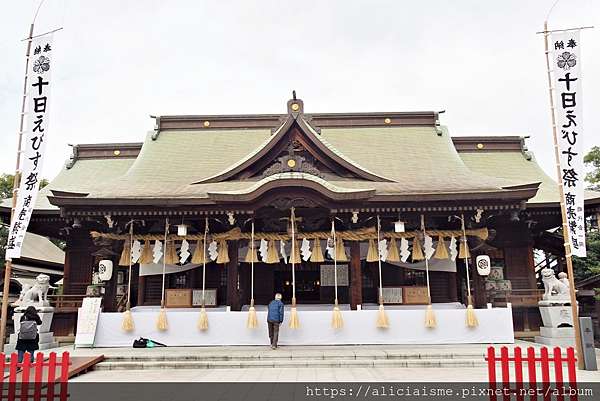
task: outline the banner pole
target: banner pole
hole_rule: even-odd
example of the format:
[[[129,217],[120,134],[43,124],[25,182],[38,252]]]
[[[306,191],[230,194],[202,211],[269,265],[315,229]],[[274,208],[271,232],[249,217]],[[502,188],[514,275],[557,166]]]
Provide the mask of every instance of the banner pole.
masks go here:
[[[571,249],[570,236],[564,200],[564,193],[563,182],[561,173],[559,147],[558,142],[553,91],[552,84],[552,77],[550,65],[548,38],[550,31],[548,31],[548,22],[544,21],[544,44],[547,70],[548,90],[550,105],[552,129],[558,186],[559,190],[562,226],[565,254],[568,276],[571,308],[573,319],[573,325],[575,340],[576,356],[579,369],[584,369],[584,364],[578,316],[578,308],[576,296]]]
[[[27,73],[29,69],[29,59],[33,34],[35,24],[31,23],[30,28],[26,53],[26,59],[21,110],[19,131],[18,135],[15,173],[13,181],[12,201],[11,212],[11,224],[14,217],[14,212],[16,207],[18,190],[20,183],[20,157],[22,149],[22,141],[27,94],[27,82],[28,78]],[[0,352],[4,352],[4,345],[6,334],[6,327],[8,315],[8,308],[12,262],[10,259],[5,259],[4,276],[1,316],[0,329]]]

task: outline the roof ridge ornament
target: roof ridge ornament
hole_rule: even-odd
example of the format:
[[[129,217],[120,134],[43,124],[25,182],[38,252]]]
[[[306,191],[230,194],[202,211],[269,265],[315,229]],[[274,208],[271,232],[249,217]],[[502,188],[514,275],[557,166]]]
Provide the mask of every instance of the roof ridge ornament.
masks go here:
[[[297,119],[300,115],[304,114],[304,105],[302,100],[297,98],[295,89],[292,92],[292,99],[288,100],[287,105],[287,111],[288,115],[290,115],[295,119]]]

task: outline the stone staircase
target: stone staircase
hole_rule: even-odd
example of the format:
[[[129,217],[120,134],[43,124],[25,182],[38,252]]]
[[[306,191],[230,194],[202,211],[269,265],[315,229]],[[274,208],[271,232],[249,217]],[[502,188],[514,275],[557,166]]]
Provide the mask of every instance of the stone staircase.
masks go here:
[[[369,368],[373,367],[390,368],[441,368],[485,367],[484,347],[460,348],[453,349],[446,347],[440,349],[433,347],[426,349],[397,348],[381,346],[376,348],[352,347],[327,347],[303,349],[299,347],[283,347],[277,350],[263,349],[254,349],[237,350],[235,346],[220,350],[196,348],[161,348],[145,350],[132,350],[119,354],[105,354],[104,361],[94,366],[94,370],[148,370],[171,369],[199,369],[274,368]]]

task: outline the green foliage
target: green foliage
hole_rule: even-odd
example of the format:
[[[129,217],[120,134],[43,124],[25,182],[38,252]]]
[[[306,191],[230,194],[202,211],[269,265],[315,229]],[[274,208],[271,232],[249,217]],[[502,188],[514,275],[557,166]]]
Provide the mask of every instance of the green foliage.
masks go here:
[[[591,184],[590,189],[596,190],[600,190],[600,146],[594,146],[588,154],[584,158],[584,162],[588,167],[592,166],[592,170],[586,176],[586,181]]]
[[[586,235],[587,251],[587,257],[585,258],[573,257],[573,265],[575,277],[575,281],[579,281],[597,274],[600,274],[600,232],[596,231],[589,231]]]

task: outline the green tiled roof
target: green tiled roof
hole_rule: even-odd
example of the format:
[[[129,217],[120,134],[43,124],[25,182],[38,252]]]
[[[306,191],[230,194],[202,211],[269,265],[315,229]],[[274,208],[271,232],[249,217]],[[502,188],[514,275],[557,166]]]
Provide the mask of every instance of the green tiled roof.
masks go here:
[[[495,191],[515,183],[508,180],[493,178],[469,171],[456,151],[446,129],[440,136],[434,127],[380,127],[376,128],[350,128],[322,129],[319,139],[338,155],[371,173],[391,180],[391,182],[367,182],[361,179],[351,180],[339,177],[328,177],[327,182],[339,189],[357,190],[368,188],[375,189],[377,194],[404,194],[471,193]],[[270,130],[239,129],[235,130],[206,129],[162,131],[155,141],[148,135],[138,158],[124,176],[91,189],[89,198],[122,198],[137,199],[160,198],[203,198],[208,196],[208,192],[248,191],[260,178],[212,183],[197,183],[208,178],[216,176],[248,159],[269,143],[273,135]]]
[[[531,205],[538,205],[559,202],[559,192],[557,182],[545,173],[536,161],[533,155],[529,152],[526,154],[520,151],[469,151],[467,152],[461,152],[460,156],[467,166],[473,171],[493,177],[497,177],[511,180],[518,183],[523,183],[539,182],[541,183],[536,196],[527,202]],[[600,199],[600,193],[592,191],[586,191],[586,200],[596,199]]]

